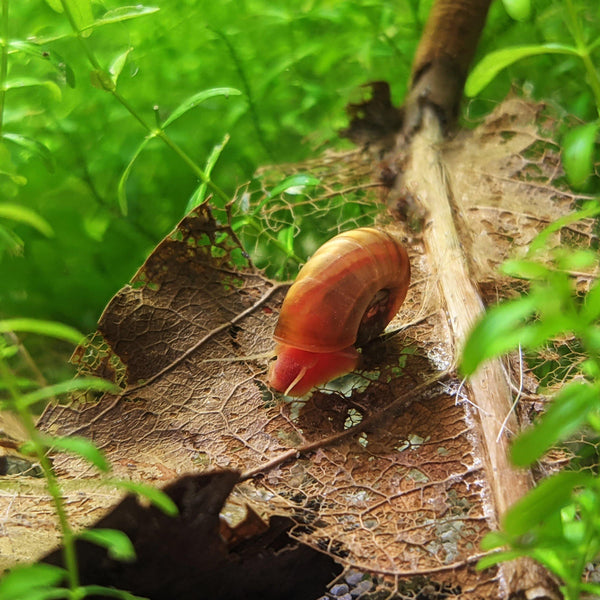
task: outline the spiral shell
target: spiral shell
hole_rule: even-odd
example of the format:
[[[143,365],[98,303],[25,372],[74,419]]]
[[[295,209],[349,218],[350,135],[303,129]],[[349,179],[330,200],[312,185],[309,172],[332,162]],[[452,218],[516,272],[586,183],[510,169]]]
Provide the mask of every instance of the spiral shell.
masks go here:
[[[286,295],[275,331],[277,361],[271,366],[268,383],[275,389],[294,396],[303,395],[313,387],[355,369],[359,356],[353,344],[362,345],[379,334],[395,315],[406,296],[410,277],[410,268],[407,252],[391,234],[379,229],[366,227],[348,231],[333,238],[320,247],[300,271],[296,280]]]

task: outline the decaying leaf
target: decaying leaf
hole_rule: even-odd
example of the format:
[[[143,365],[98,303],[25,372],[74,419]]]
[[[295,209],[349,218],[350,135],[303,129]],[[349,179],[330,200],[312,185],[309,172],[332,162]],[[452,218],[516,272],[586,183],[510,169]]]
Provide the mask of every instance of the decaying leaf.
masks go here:
[[[229,228],[216,222],[205,204],[190,213],[156,249],[131,282],[114,297],[102,315],[97,336],[76,354],[86,371],[110,377],[124,388],[120,395],[75,399],[68,406],[49,406],[39,424],[46,432],[89,436],[106,454],[118,476],[153,482],[169,481],[182,474],[218,468],[238,469],[243,474],[226,515],[247,504],[262,516],[286,515],[296,522],[290,535],[334,557],[341,564],[391,578],[408,595],[415,584],[465,599],[497,597],[505,584],[494,571],[475,573],[481,537],[497,522],[497,482],[490,481],[488,446],[471,392],[456,376],[457,341],[451,312],[439,284],[439,264],[430,257],[423,233],[398,224],[392,224],[409,249],[413,274],[409,297],[384,336],[363,349],[364,369],[313,394],[303,404],[275,396],[265,384],[274,326],[285,289],[249,266],[239,267],[244,257]],[[480,285],[488,302],[506,294],[511,285],[495,271],[500,261],[523,250],[546,223],[571,209],[575,198],[552,185],[559,172],[556,152],[538,132],[539,107],[512,99],[499,107],[481,126],[440,147],[451,189],[466,208],[458,226],[473,283]],[[8,537],[1,554],[10,561],[30,559],[32,541],[41,554],[54,524],[51,509],[38,497],[33,503],[23,483],[3,489],[1,508]],[[323,196],[360,193],[361,203],[381,206],[369,172],[382,173],[370,154],[358,152],[330,155],[309,165],[324,183]],[[53,462],[64,483],[75,523],[85,525],[116,498],[112,491],[88,493],[97,475],[73,456],[56,455]],[[349,185],[336,178],[348,163],[361,165],[363,180]],[[406,180],[404,198],[397,188],[386,198],[393,208],[412,202]],[[591,229],[585,224],[572,229],[580,244],[590,243]],[[263,196],[265,221],[277,225],[278,217]],[[20,535],[30,546],[23,552],[17,542]],[[308,167],[293,166],[288,174]]]

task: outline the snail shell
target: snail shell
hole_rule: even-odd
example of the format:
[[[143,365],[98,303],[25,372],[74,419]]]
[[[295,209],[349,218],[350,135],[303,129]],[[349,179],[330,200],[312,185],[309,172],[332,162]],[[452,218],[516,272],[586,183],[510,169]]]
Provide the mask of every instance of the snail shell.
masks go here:
[[[292,396],[302,396],[314,387],[355,369],[358,363],[359,355],[354,346],[363,344],[377,336],[393,318],[406,296],[410,277],[410,268],[407,252],[392,235],[382,230],[366,227],[349,231],[336,236],[320,247],[300,271],[284,300],[274,335],[277,359],[271,366],[268,379],[271,387]]]

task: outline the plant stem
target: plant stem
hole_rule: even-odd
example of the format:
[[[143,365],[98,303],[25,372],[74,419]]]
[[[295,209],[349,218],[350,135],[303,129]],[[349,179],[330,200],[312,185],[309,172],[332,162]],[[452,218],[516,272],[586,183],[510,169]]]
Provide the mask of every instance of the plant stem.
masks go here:
[[[263,148],[270,160],[275,160],[272,152],[267,142],[261,125],[252,90],[241,60],[235,48],[227,36],[223,31],[210,27],[209,29],[219,36],[226,46],[229,52],[235,67],[237,71],[248,99],[248,104],[251,118],[259,143]]]
[[[229,202],[229,198],[225,192],[211,180],[210,176],[191,159],[188,154],[167,135],[163,129],[160,129],[154,133],[159,138],[175,152],[190,168],[195,175],[211,188],[214,193],[225,202]]]
[[[45,477],[47,487],[53,502],[58,519],[63,540],[63,556],[70,589],[74,592],[79,586],[79,578],[73,531],[69,524],[60,486],[46,452],[46,446],[42,436],[36,428],[34,421],[26,405],[21,402],[21,396],[15,383],[14,375],[1,356],[0,358],[0,376],[5,383],[11,397],[14,410],[17,414],[23,426],[32,445]]]
[[[566,596],[567,600],[579,600],[581,593],[582,581],[586,566],[588,562],[595,559],[594,552],[590,554],[590,550],[598,531],[592,526],[587,528],[585,538],[581,544],[579,551],[575,559],[575,563],[574,568],[571,574],[572,576],[570,581],[565,581],[567,592]],[[589,514],[588,510],[579,505],[579,509],[581,512],[581,519],[585,522],[590,523],[594,523],[597,518],[595,514]]]
[[[107,91],[122,105],[143,128],[152,135],[159,138],[180,157],[196,176],[202,181],[220,198],[227,203],[230,199],[225,192],[217,185],[216,185],[200,166],[194,162],[184,150],[170,138],[162,128],[151,127],[129,102],[113,87],[103,88]],[[60,0],[65,14],[66,14],[70,24],[89,61],[96,71],[103,73],[105,72],[95,55],[86,38],[83,37],[75,20],[69,5],[66,0]],[[1,0],[5,3],[9,0]]]
[[[572,0],[565,0],[567,7],[567,11],[570,22],[570,28],[578,50],[579,55],[584,64],[587,73],[589,85],[594,95],[597,112],[600,118],[600,79],[590,55],[590,49],[586,44],[580,21],[577,15],[577,12]]]
[[[3,125],[3,117],[6,93],[5,84],[7,76],[8,64],[8,43],[9,19],[9,0],[2,0],[0,34],[2,38],[1,43],[0,68],[0,139],[2,135]]]

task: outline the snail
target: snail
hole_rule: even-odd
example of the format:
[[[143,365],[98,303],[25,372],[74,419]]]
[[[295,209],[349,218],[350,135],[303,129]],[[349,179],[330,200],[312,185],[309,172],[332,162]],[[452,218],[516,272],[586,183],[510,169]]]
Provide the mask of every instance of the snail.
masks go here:
[[[303,267],[285,297],[274,333],[276,361],[271,365],[269,372],[269,385],[276,390],[295,397],[302,396],[315,387],[354,370],[358,366],[359,354],[354,345],[361,346],[381,333],[397,312],[406,297],[410,276],[410,267],[407,252],[392,235],[380,229],[365,227],[339,234],[321,246]]]

